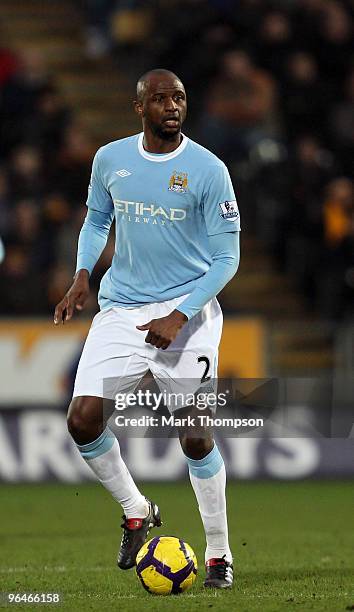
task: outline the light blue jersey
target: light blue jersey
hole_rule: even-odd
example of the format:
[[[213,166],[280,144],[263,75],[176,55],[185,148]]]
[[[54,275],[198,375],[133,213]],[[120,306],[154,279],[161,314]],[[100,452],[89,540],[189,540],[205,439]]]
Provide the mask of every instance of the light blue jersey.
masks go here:
[[[99,149],[94,159],[87,203],[88,209],[114,214],[116,223],[116,238],[115,251],[111,266],[102,278],[99,294],[100,309],[112,306],[134,307],[148,303],[166,301],[192,292],[200,278],[205,275],[212,263],[208,237],[240,230],[240,220],[234,192],[228,171],[224,163],[213,154],[185,136],[177,149],[167,154],[152,154],[143,149],[143,133],[104,145]]]

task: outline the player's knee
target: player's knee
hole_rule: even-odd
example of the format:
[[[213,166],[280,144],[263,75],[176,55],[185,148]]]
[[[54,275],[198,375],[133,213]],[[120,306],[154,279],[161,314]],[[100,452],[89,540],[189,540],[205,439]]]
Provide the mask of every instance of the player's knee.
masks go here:
[[[188,437],[188,434],[184,434],[180,437],[180,441],[184,454],[188,457],[192,459],[201,459],[205,457],[212,449],[214,443],[212,437]]]
[[[83,433],[85,427],[83,415],[83,403],[81,400],[84,398],[74,398],[70,404],[67,416],[67,427],[70,434],[75,439]]]
[[[80,443],[80,442],[84,443],[87,441],[91,441],[97,437],[97,423],[96,419],[92,419],[92,416],[90,407],[86,397],[77,397],[72,400],[70,405],[67,417],[67,423],[68,431],[76,442]]]

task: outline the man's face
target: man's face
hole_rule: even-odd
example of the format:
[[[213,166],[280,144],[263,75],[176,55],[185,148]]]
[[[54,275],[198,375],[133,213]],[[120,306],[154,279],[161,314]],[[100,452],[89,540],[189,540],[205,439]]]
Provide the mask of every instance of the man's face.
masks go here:
[[[154,76],[149,81],[144,94],[142,101],[136,103],[136,109],[138,113],[142,118],[144,126],[149,127],[155,136],[165,140],[173,139],[180,131],[186,116],[187,107],[186,96],[183,84],[177,79],[169,76]]]

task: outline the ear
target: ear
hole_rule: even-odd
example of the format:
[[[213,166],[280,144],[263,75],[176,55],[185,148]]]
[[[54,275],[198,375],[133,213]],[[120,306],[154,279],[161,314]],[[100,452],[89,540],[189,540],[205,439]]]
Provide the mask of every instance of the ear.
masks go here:
[[[141,117],[143,117],[143,107],[142,103],[138,101],[134,101],[134,109],[137,114]]]

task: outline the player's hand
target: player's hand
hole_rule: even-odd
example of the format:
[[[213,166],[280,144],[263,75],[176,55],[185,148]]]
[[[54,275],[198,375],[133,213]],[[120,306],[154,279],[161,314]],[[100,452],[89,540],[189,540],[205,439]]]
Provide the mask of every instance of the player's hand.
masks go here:
[[[149,322],[143,325],[136,326],[137,329],[143,331],[148,331],[145,340],[146,343],[150,343],[157,348],[161,348],[164,350],[173,342],[180,330],[188,319],[183,313],[177,310],[175,310],[167,316],[152,320]]]
[[[83,269],[78,271],[74,278],[74,282],[61,301],[56,305],[54,316],[54,324],[64,323],[72,318],[75,309],[81,311],[84,307],[86,301],[89,295],[89,275],[88,271]]]

